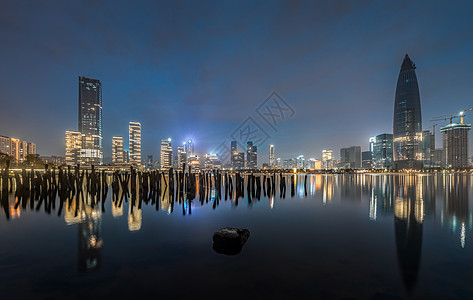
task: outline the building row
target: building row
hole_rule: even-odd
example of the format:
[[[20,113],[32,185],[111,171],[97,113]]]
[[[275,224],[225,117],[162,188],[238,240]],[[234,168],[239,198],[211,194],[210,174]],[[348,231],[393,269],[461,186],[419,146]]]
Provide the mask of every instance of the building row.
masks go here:
[[[26,160],[27,155],[36,154],[36,144],[32,142],[23,141],[19,139],[4,136],[0,136],[0,153],[7,155],[14,158],[18,162],[22,162]]]

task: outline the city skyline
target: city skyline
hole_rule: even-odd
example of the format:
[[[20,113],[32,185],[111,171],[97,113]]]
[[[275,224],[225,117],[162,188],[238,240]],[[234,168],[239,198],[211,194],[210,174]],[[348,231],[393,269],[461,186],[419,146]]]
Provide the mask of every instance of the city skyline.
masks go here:
[[[416,61],[422,105],[423,128],[428,128],[432,117],[468,108],[471,101],[469,79],[473,77],[471,52],[473,48],[467,4],[431,4],[429,16],[418,13],[426,6],[420,3],[387,6],[374,3],[351,5],[344,10],[330,5],[277,3],[268,7],[257,4],[248,20],[239,24],[237,16],[245,9],[244,5],[230,13],[231,4],[215,5],[201,17],[194,13],[192,2],[183,13],[173,12],[178,20],[189,18],[186,25],[175,29],[182,37],[176,45],[155,43],[167,39],[162,35],[152,38],[148,29],[136,40],[129,32],[143,28],[118,22],[118,28],[126,29],[122,38],[112,26],[111,19],[105,15],[106,9],[124,10],[129,8],[118,6],[114,8],[106,2],[94,12],[77,9],[77,14],[67,20],[70,13],[62,4],[50,10],[52,4],[38,4],[38,11],[18,13],[15,3],[5,4],[5,23],[0,28],[6,46],[0,50],[4,57],[14,57],[26,61],[20,67],[9,61],[2,61],[6,71],[0,81],[0,98],[4,107],[0,120],[2,135],[34,141],[40,155],[64,155],[64,131],[75,128],[77,111],[77,76],[96,78],[102,82],[103,106],[103,138],[104,158],[111,159],[111,141],[113,136],[126,136],[128,121],[135,120],[143,125],[142,154],[159,157],[160,139],[170,136],[179,144],[190,138],[195,141],[196,153],[212,153],[223,142],[230,143],[230,134],[249,116],[255,116],[255,110],[273,90],[278,91],[294,109],[296,117],[282,124],[260,148],[265,150],[270,143],[277,146],[277,157],[286,158],[300,156],[321,158],[322,149],[339,149],[352,145],[360,145],[363,152],[368,148],[368,137],[392,131],[392,113],[400,61],[407,52]],[[235,30],[238,34],[230,38],[231,42],[241,42],[248,47],[241,56],[228,48],[221,42],[220,33],[209,31],[216,24],[227,30]],[[94,26],[101,24],[101,32],[111,39],[105,51],[83,43],[84,34],[91,33]],[[46,16],[66,18],[64,31],[79,34],[75,38],[50,29],[52,24],[44,20]],[[274,49],[274,54],[262,60],[250,50],[257,46],[264,49]],[[194,38],[192,26],[204,19],[210,20],[203,33]],[[369,20],[378,24],[377,29],[367,27],[364,20],[366,13],[379,10],[380,14],[369,14]],[[312,14],[319,10],[334,18],[315,21]],[[336,34],[336,40],[326,39],[323,33],[329,26]],[[145,12],[145,8],[133,8],[130,12],[135,20]],[[267,151],[259,151],[258,164],[268,161]],[[77,38],[86,55],[70,47]],[[12,111],[21,111],[30,122],[21,122]],[[166,13],[173,8],[166,6],[159,12],[149,4],[152,13]],[[195,53],[189,56],[182,49],[186,42]],[[79,32],[77,24],[86,20],[91,23]],[[55,89],[48,89],[45,79],[55,80]],[[169,62],[156,61],[159,53],[168,58]],[[134,50],[126,46],[130,38],[136,43]],[[353,31],[351,35],[343,30],[349,22]],[[348,56],[345,52],[344,42],[353,49]],[[209,57],[205,51],[212,48],[217,55]],[[35,35],[44,38],[44,42],[27,38]],[[152,53],[139,60],[135,53]],[[156,41],[151,48],[144,46],[148,40]],[[34,76],[47,69],[49,76]],[[30,88],[19,90],[17,81]],[[441,148],[441,138],[436,138],[436,147]],[[30,55],[30,49],[38,49],[37,55]],[[259,122],[265,130],[271,131],[267,124]],[[90,40],[99,40],[99,35],[92,35]],[[21,26],[14,26],[19,20],[25,20]],[[25,72],[32,75],[18,80]],[[444,21],[439,25],[435,25],[436,18]],[[471,123],[471,116],[466,115],[466,122]],[[170,23],[169,19],[163,18],[164,25]],[[396,11],[396,18],[387,15]],[[253,38],[252,31],[257,33],[258,39]],[[256,78],[249,76],[259,70]],[[231,77],[222,78],[223,71]],[[54,32],[51,38],[45,32]]]

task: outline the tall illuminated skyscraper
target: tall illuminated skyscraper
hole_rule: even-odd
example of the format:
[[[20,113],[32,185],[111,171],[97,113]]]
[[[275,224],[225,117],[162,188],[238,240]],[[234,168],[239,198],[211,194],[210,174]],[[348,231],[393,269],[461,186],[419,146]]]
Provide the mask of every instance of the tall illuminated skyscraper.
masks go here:
[[[79,77],[79,106],[78,129],[82,136],[81,163],[87,165],[95,165],[102,164],[103,160],[102,129],[102,86],[100,80],[84,77]]]
[[[184,146],[178,146],[177,148],[177,152],[178,168],[181,169],[182,169],[183,165],[187,162],[187,154],[184,150]]]
[[[171,138],[167,139],[163,139],[161,142],[161,150],[160,154],[161,164],[161,169],[168,169],[172,167],[172,151]]]
[[[269,165],[270,167],[274,167],[275,165],[275,160],[274,145],[269,145],[269,155],[268,153],[269,161]]]
[[[397,83],[394,108],[393,134],[394,140],[394,166],[398,169],[417,169],[422,168],[422,127],[421,108],[419,91],[417,79],[415,71],[416,67],[407,54],[406,55],[402,64]]]
[[[123,137],[119,136],[114,136],[112,139],[112,163],[116,164],[123,163],[124,163],[124,154],[123,147],[124,143],[123,141]]]
[[[252,141],[248,141],[247,144],[247,159],[246,168],[249,169],[253,169],[257,167],[257,146],[254,146]]]
[[[376,136],[376,140],[375,144],[374,149],[373,163],[375,168],[380,169],[391,169],[393,162],[393,134],[380,134]]]
[[[76,165],[81,163],[81,156],[82,140],[82,136],[81,132],[75,131],[66,131],[65,136],[65,145],[66,143],[65,152],[66,164],[69,165]]]
[[[194,142],[190,139],[188,139],[185,144],[184,149],[185,153],[186,151],[187,158],[188,158],[195,155],[194,148]]]
[[[141,124],[138,122],[129,122],[129,160],[130,164],[137,166],[141,165]]]
[[[333,150],[331,149],[327,149],[329,150],[323,150],[322,153],[322,165],[323,169],[333,169],[334,167],[334,163]]]

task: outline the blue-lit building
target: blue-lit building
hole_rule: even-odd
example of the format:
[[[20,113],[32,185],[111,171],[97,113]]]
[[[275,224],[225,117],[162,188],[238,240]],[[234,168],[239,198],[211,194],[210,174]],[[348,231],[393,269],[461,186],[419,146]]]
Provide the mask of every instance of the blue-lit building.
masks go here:
[[[373,160],[374,168],[381,169],[391,169],[393,166],[393,134],[380,134],[375,137],[374,154]]]
[[[398,79],[395,97],[393,126],[394,148],[394,165],[396,169],[419,169],[423,166],[422,162],[423,158],[422,151],[422,123],[420,97],[417,78],[415,71],[416,67],[407,54],[406,55],[402,64]]]

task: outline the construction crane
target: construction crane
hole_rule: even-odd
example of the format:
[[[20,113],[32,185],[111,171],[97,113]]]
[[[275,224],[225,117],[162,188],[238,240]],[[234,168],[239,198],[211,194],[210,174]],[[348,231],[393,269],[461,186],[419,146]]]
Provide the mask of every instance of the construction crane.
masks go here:
[[[465,113],[465,112],[472,111],[473,109],[473,108],[469,108],[471,109],[466,109],[459,112],[449,114],[440,116],[430,120],[431,122],[436,121],[446,120],[450,120],[450,124],[452,123],[452,119],[455,118],[460,118],[460,123],[463,124],[463,120]]]

